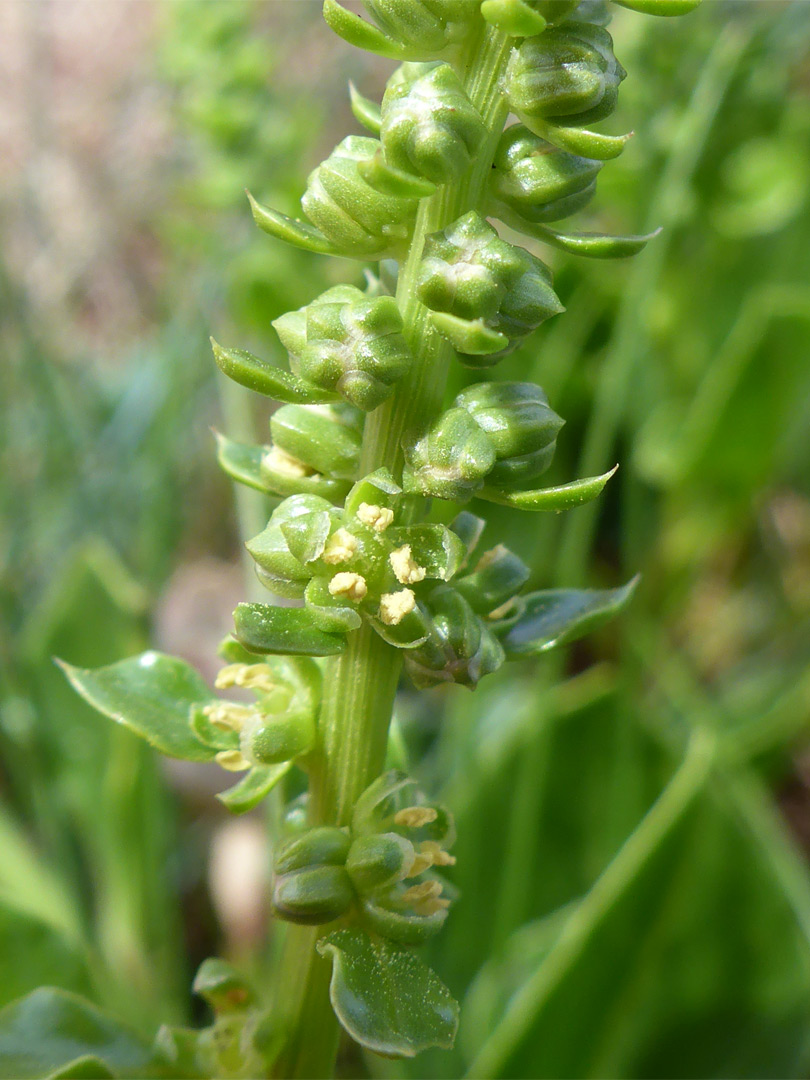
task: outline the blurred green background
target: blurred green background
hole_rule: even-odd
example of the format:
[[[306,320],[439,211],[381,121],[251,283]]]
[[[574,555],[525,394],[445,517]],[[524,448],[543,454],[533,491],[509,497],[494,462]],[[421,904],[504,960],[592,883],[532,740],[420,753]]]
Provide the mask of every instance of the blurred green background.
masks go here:
[[[803,0],[709,0],[689,18],[659,21],[621,11],[611,27],[627,77],[617,120],[637,134],[622,157],[605,168],[580,228],[664,232],[634,261],[606,265],[543,250],[567,309],[497,369],[497,377],[537,380],[565,420],[551,483],[622,464],[600,503],[553,519],[484,508],[492,541],[505,540],[534,567],[534,587],[612,585],[643,573],[633,606],[617,623],[565,653],[498,671],[472,696],[460,688],[418,695],[404,687],[397,711],[398,748],[457,815],[459,903],[429,958],[464,1007],[458,1047],[403,1064],[345,1054],[344,1075],[535,1077],[805,1077],[810,1065],[810,263],[810,6]],[[294,214],[306,172],[348,131],[356,131],[343,88],[350,76],[367,96],[379,95],[391,65],[352,50],[328,32],[315,2],[8,0],[0,5],[0,313],[0,1005],[46,982],[86,993],[151,1034],[162,1021],[205,1020],[187,988],[197,963],[215,952],[248,966],[265,986],[272,978],[275,936],[265,905],[271,824],[262,813],[234,820],[213,800],[218,770],[162,763],[125,731],[111,730],[69,691],[50,656],[91,667],[156,644],[211,672],[235,602],[258,588],[241,562],[241,539],[259,529],[269,507],[217,474],[210,427],[261,440],[268,411],[214,373],[208,335],[283,360],[270,321],[338,281],[362,282],[361,266],[288,250],[256,231],[243,192]]]

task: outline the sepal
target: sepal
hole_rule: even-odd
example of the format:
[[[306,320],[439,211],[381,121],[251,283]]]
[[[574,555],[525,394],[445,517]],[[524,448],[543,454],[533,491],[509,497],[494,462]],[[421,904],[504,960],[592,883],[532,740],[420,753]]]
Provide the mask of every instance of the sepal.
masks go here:
[[[527,582],[530,574],[529,568],[517,556],[501,544],[488,551],[483,553],[474,568],[468,573],[454,580],[453,588],[466,599],[472,609],[479,615],[494,611],[517,594]]]
[[[310,224],[299,219],[293,219],[258,202],[251,194],[247,192],[254,220],[260,229],[270,235],[300,249],[321,254],[339,255],[343,253],[332,244],[322,232]]]
[[[405,468],[403,474],[403,484],[406,491],[420,492],[425,495],[458,501],[467,501],[482,487],[484,480],[495,464],[495,453],[486,434],[467,411],[461,408],[452,408],[441,415],[423,436],[405,443]]]
[[[485,0],[481,5],[481,13],[485,20],[510,36],[519,37],[527,37],[542,33],[546,26],[546,20],[529,0]]]
[[[362,441],[363,421],[362,412],[343,402],[324,406],[285,405],[275,411],[270,419],[270,431],[274,445],[281,448],[290,459],[301,462],[309,469],[329,477],[353,480],[358,470]]]
[[[350,102],[352,112],[356,120],[376,137],[379,137],[381,121],[381,108],[379,104],[361,94],[350,80],[349,84]]]
[[[628,9],[641,13],[659,16],[677,16],[689,13],[697,8],[702,0],[612,0],[617,4]]]

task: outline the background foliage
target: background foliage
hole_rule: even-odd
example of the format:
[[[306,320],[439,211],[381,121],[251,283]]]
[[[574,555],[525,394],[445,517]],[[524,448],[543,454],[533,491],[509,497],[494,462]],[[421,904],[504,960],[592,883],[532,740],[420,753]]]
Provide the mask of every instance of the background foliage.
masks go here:
[[[623,466],[597,507],[537,522],[486,506],[492,529],[533,566],[535,587],[614,584],[643,573],[632,608],[609,630],[568,652],[493,674],[473,696],[458,688],[399,701],[397,753],[422,760],[423,779],[457,814],[459,902],[429,959],[463,1004],[458,1047],[403,1063],[345,1058],[345,1073],[387,1076],[805,1076],[810,1063],[810,810],[805,752],[810,693],[810,490],[808,486],[810,265],[810,29],[803,3],[715,3],[680,21],[617,16],[612,27],[627,78],[619,114],[636,139],[604,175],[587,226],[630,232],[662,225],[665,233],[627,265],[555,258],[558,290],[569,311],[498,368],[499,377],[537,380],[567,420],[550,480]],[[388,68],[341,45],[320,22],[317,5],[232,2],[103,5],[133,13],[124,73],[81,63],[103,49],[79,30],[85,3],[2,15],[22,74],[19,105],[40,121],[28,143],[8,125],[0,261],[2,583],[0,649],[0,1005],[44,983],[88,994],[150,1035],[161,1021],[204,1017],[187,990],[195,965],[212,952],[251,964],[262,982],[271,978],[276,936],[263,920],[264,820],[231,824],[213,805],[206,767],[167,771],[124,731],[108,731],[69,690],[49,659],[55,652],[76,665],[104,664],[156,641],[205,665],[239,590],[239,541],[267,509],[249,494],[233,495],[214,468],[209,424],[244,437],[266,424],[243,392],[216,380],[206,338],[233,318],[240,341],[265,355],[278,348],[269,321],[354,270],[268,242],[252,229],[241,189],[293,213],[304,173],[352,122],[334,89],[347,74],[372,97]],[[124,24],[107,15],[108,44],[124,41]],[[671,776],[670,797],[644,818]],[[228,866],[241,888],[227,890]]]

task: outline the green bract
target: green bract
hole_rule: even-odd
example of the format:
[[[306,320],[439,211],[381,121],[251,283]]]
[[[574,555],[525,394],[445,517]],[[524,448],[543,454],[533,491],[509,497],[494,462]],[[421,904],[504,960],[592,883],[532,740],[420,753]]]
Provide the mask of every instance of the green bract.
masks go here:
[[[305,307],[280,317],[273,324],[290,355],[291,367],[296,374],[322,390],[337,392],[348,402],[364,411],[371,411],[390,396],[395,383],[407,373],[412,359],[402,334],[402,320],[395,299],[387,296],[369,297],[354,286],[336,286]]]
[[[326,21],[336,33],[357,46],[396,59],[427,60],[443,55],[464,40],[479,19],[477,0],[363,0],[364,6],[376,25],[372,25],[341,6],[336,0],[325,0],[323,10]]]
[[[427,238],[419,274],[418,290],[420,299],[434,314],[433,323],[470,366],[489,366],[511,351],[544,320],[564,310],[552,287],[550,271],[540,260],[526,251],[501,239],[495,230],[476,211],[472,211]]]

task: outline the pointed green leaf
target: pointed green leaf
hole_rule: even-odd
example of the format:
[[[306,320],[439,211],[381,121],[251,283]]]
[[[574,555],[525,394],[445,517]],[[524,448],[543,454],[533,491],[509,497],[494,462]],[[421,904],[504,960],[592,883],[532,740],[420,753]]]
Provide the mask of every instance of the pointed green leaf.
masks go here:
[[[536,592],[520,598],[519,613],[516,618],[503,620],[504,632],[499,633],[498,624],[493,624],[493,629],[499,636],[507,657],[511,658],[543,652],[558,646],[568,644],[595,629],[620,611],[628,603],[639,579],[634,577],[626,586],[611,590],[579,590],[559,589]]]
[[[324,0],[323,9],[323,17],[329,27],[340,37],[359,48],[392,59],[401,60],[409,58],[408,50],[354,13],[345,9],[335,0]]]
[[[599,476],[585,478],[563,485],[542,489],[519,491],[502,491],[492,488],[486,487],[477,493],[477,497],[487,501],[519,509],[538,511],[561,511],[571,509],[591,501],[601,493],[607,482],[618,470],[618,465],[608,472]]]
[[[632,136],[632,132],[619,136],[606,135],[576,127],[564,127],[550,122],[534,121],[529,126],[539,134],[555,145],[583,157],[599,160],[608,160],[618,157],[622,152],[626,144]]]
[[[286,608],[254,603],[240,603],[234,612],[235,632],[240,643],[253,652],[316,656],[337,655],[345,650],[345,637],[320,630],[315,624],[311,614],[304,608]]]
[[[349,88],[352,113],[359,123],[376,136],[379,136],[381,127],[381,108],[379,104],[365,97],[358,91],[353,82],[349,81]]]
[[[193,733],[190,723],[192,708],[218,700],[195,670],[182,660],[154,651],[147,652],[97,669],[81,669],[57,660],[73,686],[86,701],[100,712],[131,730],[164,754],[180,759],[202,761],[211,759],[216,752],[202,743]]]
[[[251,194],[247,192],[254,220],[260,229],[272,236],[299,248],[316,253],[337,255],[341,254],[321,232],[309,223],[297,219],[293,219],[258,202]]]
[[[499,352],[508,346],[509,340],[507,336],[486,326],[482,319],[469,320],[443,312],[431,312],[431,320],[438,331],[461,353],[471,355],[488,355]]]
[[[255,766],[233,786],[216,796],[233,814],[241,814],[253,809],[287,773],[293,765],[293,761],[289,761],[270,766]]]
[[[630,257],[640,252],[648,242],[660,233],[660,228],[648,234],[643,235],[613,236],[602,234],[579,233],[575,234],[563,234],[545,225],[520,222],[524,230],[542,241],[572,254],[593,258],[605,259]]]
[[[452,1048],[458,1024],[458,1005],[437,975],[413,953],[381,941],[374,942],[361,930],[340,929],[320,940],[317,947],[320,954],[331,956],[333,964],[330,992],[333,1007],[342,1026],[362,1046],[388,1057],[411,1057],[430,1047]]]
[[[265,448],[261,446],[239,443],[218,432],[214,432],[217,442],[217,459],[220,466],[232,479],[265,493],[269,490],[261,475],[261,463]]]
[[[92,1077],[111,1076],[128,1077],[163,1077],[167,1075],[167,1065],[139,1035],[77,995],[52,988],[40,988],[26,997],[11,1003],[0,1012],[0,1076],[20,1080],[32,1080],[51,1076]],[[106,1073],[98,1067],[106,1067]]]
[[[697,8],[702,0],[613,0],[621,6],[634,11],[659,16],[677,16],[686,14]]]
[[[224,374],[242,386],[284,403],[293,404],[315,404],[339,401],[339,395],[323,390],[291,373],[262,360],[246,350],[222,347],[212,338],[211,343],[217,365]]]

